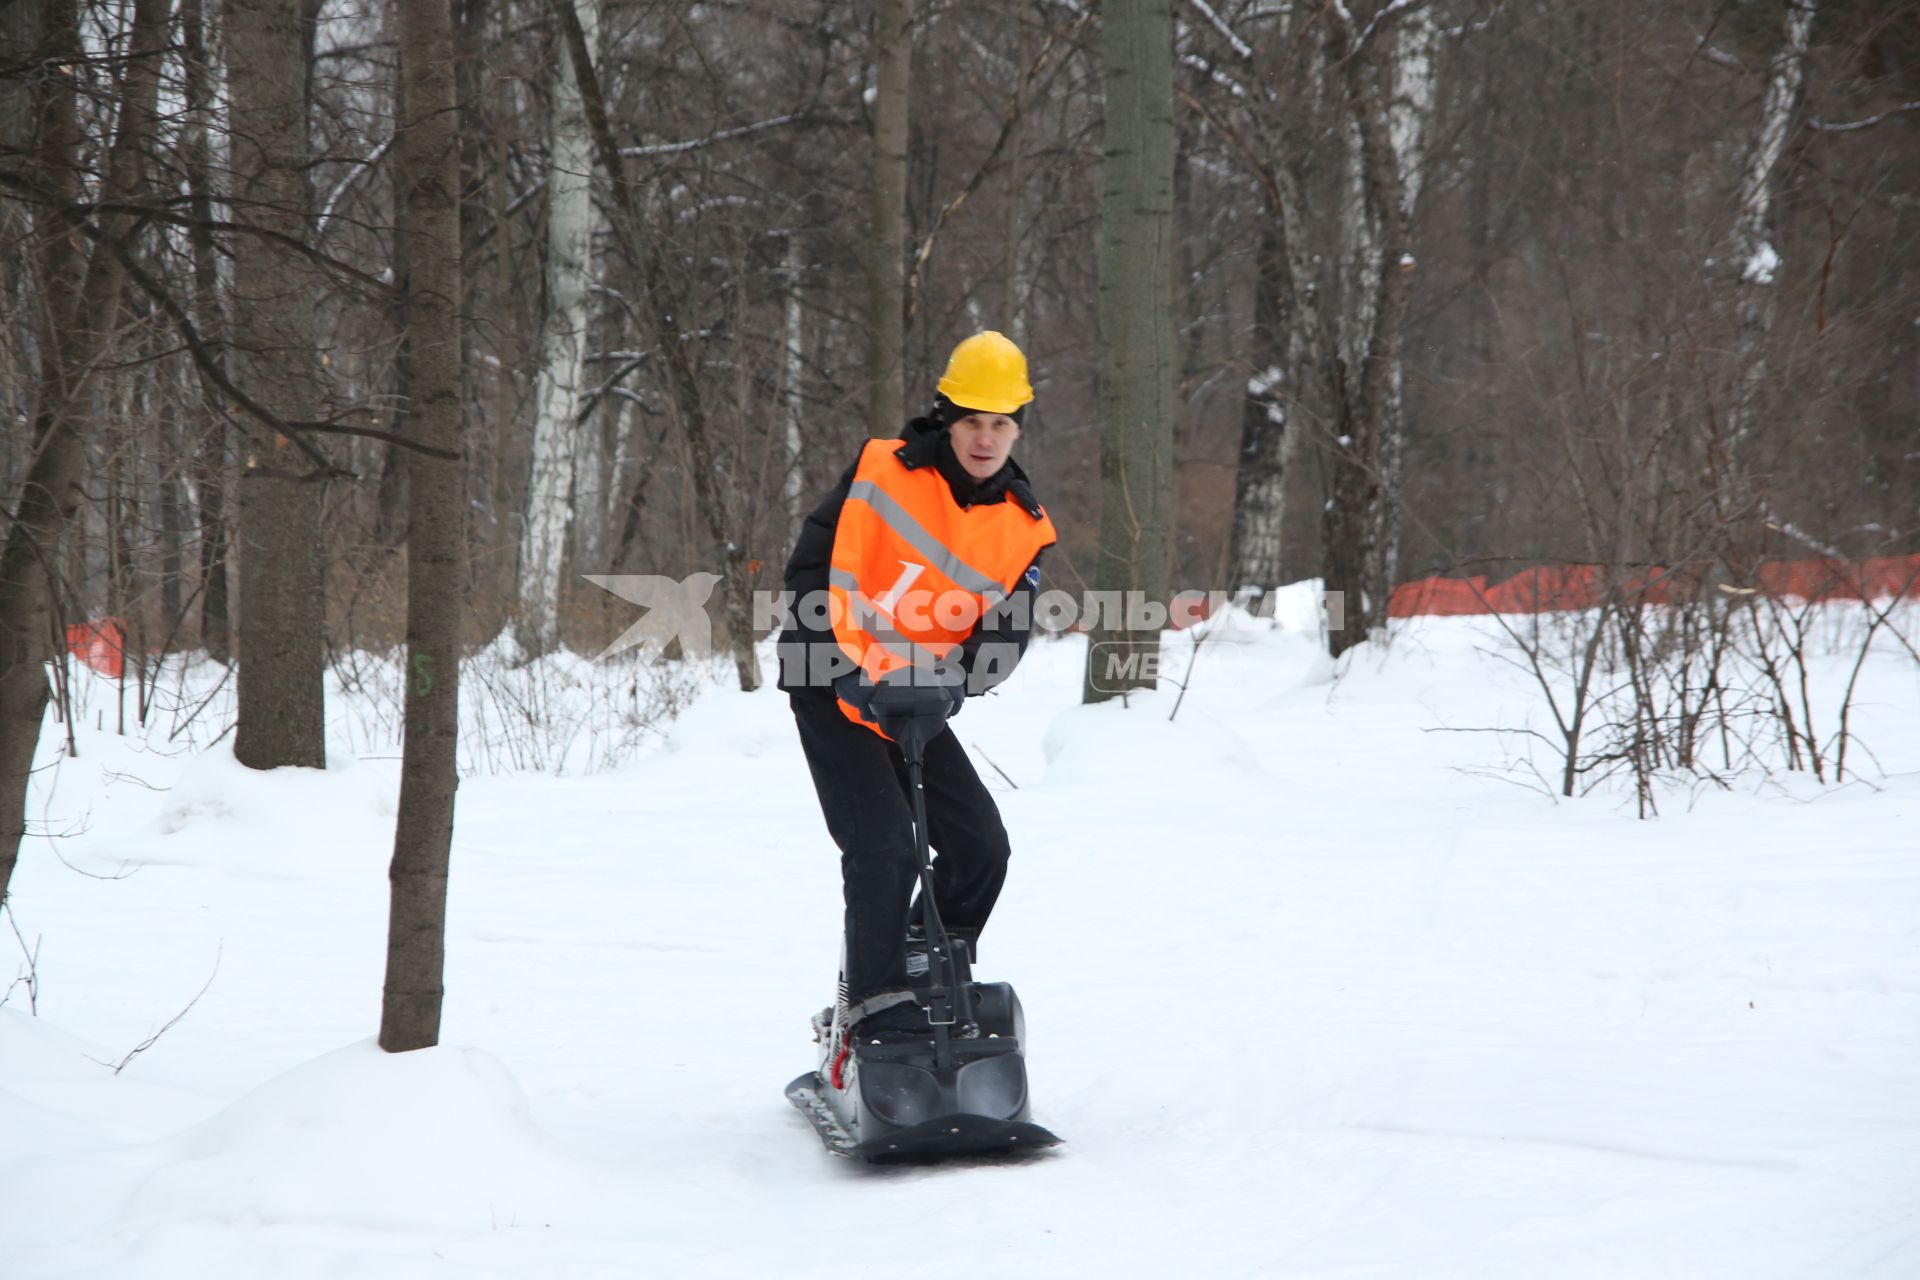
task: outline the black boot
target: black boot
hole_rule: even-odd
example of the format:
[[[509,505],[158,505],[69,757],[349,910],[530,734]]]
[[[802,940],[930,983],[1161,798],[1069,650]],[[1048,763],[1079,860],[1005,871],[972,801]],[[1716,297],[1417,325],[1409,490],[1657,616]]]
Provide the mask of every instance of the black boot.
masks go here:
[[[858,1017],[851,1026],[849,1037],[853,1043],[898,1043],[903,1041],[931,1039],[932,1031],[926,1011],[913,997],[889,1003],[873,1012]]]

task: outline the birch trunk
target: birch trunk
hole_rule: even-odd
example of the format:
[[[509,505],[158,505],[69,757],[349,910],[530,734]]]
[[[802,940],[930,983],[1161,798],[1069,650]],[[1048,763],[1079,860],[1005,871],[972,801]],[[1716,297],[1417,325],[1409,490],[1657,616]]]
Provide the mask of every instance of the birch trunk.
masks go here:
[[[1379,280],[1381,226],[1377,210],[1369,205],[1368,175],[1355,88],[1365,88],[1363,74],[1347,75],[1344,69],[1355,60],[1351,30],[1338,11],[1329,11],[1326,31],[1312,46],[1319,59],[1313,81],[1331,103],[1340,177],[1333,225],[1339,229],[1332,290],[1316,293],[1316,301],[1333,309],[1330,320],[1332,397],[1327,446],[1327,500],[1323,508],[1324,586],[1328,599],[1328,649],[1336,656],[1369,636],[1368,575],[1374,559],[1372,507],[1379,493],[1375,482],[1376,426],[1361,407],[1361,387],[1376,330],[1378,292],[1368,284]]]
[[[1341,364],[1333,326],[1337,315],[1337,276],[1329,261],[1338,255],[1326,236],[1333,220],[1316,214],[1309,190],[1317,152],[1311,140],[1329,135],[1331,112],[1318,23],[1308,26],[1298,12],[1279,21],[1267,57],[1286,51],[1290,60],[1266,73],[1269,80],[1283,87],[1264,98],[1272,153],[1265,175],[1273,187],[1270,197],[1283,251],[1285,377],[1276,388],[1286,422],[1279,452],[1283,481],[1296,464],[1307,440],[1325,452],[1340,433]],[[1324,535],[1315,561],[1289,555],[1283,541],[1280,552],[1302,573],[1329,577]],[[1324,526],[1326,492],[1312,492],[1313,522]]]
[[[619,427],[618,416],[606,411],[604,395],[595,410],[578,422],[574,469],[574,518],[571,526],[574,573],[609,573],[608,547],[615,515],[617,486],[616,463],[618,443],[609,441],[608,426]],[[602,0],[581,6],[582,35],[598,60],[605,61],[605,29],[599,11]],[[603,362],[594,374],[582,374],[579,396],[583,398],[618,366]],[[625,330],[618,307],[607,306],[600,331],[610,335]],[[590,120],[583,125],[583,170],[590,175],[593,152]],[[584,355],[589,333],[584,326],[581,334]],[[597,221],[597,209],[589,214]]]
[[[1334,430],[1329,456],[1329,496],[1323,519],[1327,591],[1339,596],[1342,625],[1329,630],[1329,649],[1336,655],[1383,629],[1398,550],[1397,490],[1404,444],[1401,344],[1412,269],[1411,225],[1434,100],[1436,27],[1426,6],[1400,15],[1398,30],[1372,32],[1373,47],[1361,47],[1344,9],[1329,10],[1320,74],[1336,110],[1342,153],[1341,207],[1336,222],[1343,230],[1333,372]],[[1382,55],[1377,45],[1390,39],[1392,52]]]
[[[797,538],[806,514],[803,470],[802,466],[804,409],[800,385],[803,372],[803,315],[800,298],[802,263],[799,233],[789,232],[784,268],[784,278],[787,290],[784,319],[782,402],[784,424],[785,470],[783,490],[789,540]]]
[[[563,566],[573,502],[573,480],[581,432],[576,422],[588,317],[588,279],[592,242],[591,180],[593,145],[575,69],[564,47],[556,50],[549,79],[549,173],[547,196],[546,297],[534,385],[534,425],[530,475],[520,553],[518,640],[529,656],[547,652],[557,641]],[[578,18],[589,48],[597,43],[598,0],[577,0]]]
[[[1767,371],[1766,347],[1775,308],[1774,282],[1780,259],[1769,239],[1775,175],[1803,86],[1811,30],[1818,0],[1786,0],[1781,49],[1772,62],[1763,101],[1759,131],[1741,178],[1738,209],[1732,235],[1733,267],[1739,274],[1733,285],[1736,326],[1735,387],[1728,432],[1730,452],[1738,458],[1752,432]]]

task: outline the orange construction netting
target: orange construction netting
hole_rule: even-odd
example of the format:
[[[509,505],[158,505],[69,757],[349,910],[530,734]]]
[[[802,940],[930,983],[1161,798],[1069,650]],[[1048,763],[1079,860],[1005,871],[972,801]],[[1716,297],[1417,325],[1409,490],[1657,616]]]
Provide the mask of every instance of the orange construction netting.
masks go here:
[[[68,626],[66,636],[68,649],[75,658],[97,672],[110,678],[117,679],[123,675],[125,655],[125,633],[119,619],[106,618]]]
[[[1605,586],[1599,567],[1588,565],[1547,565],[1527,569],[1493,583],[1485,577],[1450,578],[1432,577],[1404,583],[1394,589],[1389,604],[1389,617],[1440,616],[1571,611],[1597,606]],[[1774,598],[1813,601],[1840,600],[1879,600],[1920,596],[1920,555],[1846,560],[1823,558],[1762,563],[1751,587],[1725,586],[1729,595],[1759,590]],[[1693,597],[1708,586],[1705,567],[1655,568],[1637,571],[1621,584],[1627,595],[1655,605]]]

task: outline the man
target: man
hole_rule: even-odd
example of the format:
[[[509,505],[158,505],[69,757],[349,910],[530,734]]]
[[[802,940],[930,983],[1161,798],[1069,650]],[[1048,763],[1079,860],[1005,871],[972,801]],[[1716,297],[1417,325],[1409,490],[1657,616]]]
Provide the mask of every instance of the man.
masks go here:
[[[989,330],[966,339],[953,350],[931,413],[908,423],[900,439],[870,442],[803,526],[784,578],[797,612],[780,638],[781,673],[828,829],[841,851],[845,906],[844,1025],[867,1037],[924,1033],[929,1021],[909,988],[906,951],[909,905],[918,870],[907,769],[898,740],[910,736],[925,743],[923,777],[938,910],[949,928],[973,937],[983,927],[1003,885],[1010,844],[996,807],[957,738],[943,723],[965,700],[1006,679],[1028,643],[1040,552],[1055,541],[1055,530],[1011,453],[1031,391],[1024,354],[1005,336]]]

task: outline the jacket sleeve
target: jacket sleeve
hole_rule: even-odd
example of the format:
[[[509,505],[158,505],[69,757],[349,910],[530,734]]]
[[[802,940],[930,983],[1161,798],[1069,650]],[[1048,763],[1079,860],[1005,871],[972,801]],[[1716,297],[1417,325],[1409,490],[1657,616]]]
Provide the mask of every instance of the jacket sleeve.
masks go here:
[[[825,612],[804,607],[809,598],[822,602],[827,592],[836,525],[859,463],[857,457],[821,502],[806,516],[785,570],[782,586],[788,594],[789,618],[776,644],[780,668],[779,688],[812,697],[832,697],[832,689],[814,681],[823,657],[838,649],[830,627],[813,625],[824,621]]]
[[[849,492],[858,464],[858,459],[845,471],[832,489],[805,519],[785,571],[784,588],[793,593],[796,605],[808,592],[827,590],[832,551],[838,519]]]
[[[988,613],[962,645],[962,662],[967,674],[967,692],[969,696],[984,693],[1006,680],[1020,661],[1031,639],[1033,616],[1040,577],[1039,557],[1036,556],[1005,603]]]

